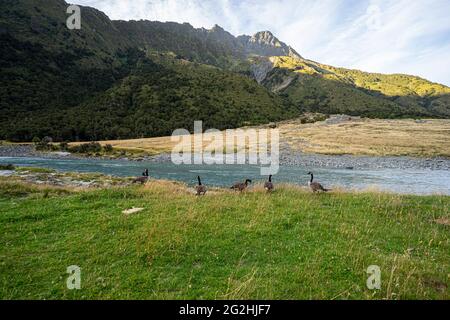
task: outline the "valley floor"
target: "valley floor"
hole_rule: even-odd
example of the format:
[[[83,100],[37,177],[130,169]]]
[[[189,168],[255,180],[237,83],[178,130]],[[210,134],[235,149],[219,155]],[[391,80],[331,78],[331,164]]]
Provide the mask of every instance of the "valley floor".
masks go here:
[[[0,299],[313,299],[449,299],[450,244],[449,240],[450,196],[405,196],[381,193],[347,193],[313,194],[303,188],[287,185],[279,186],[273,194],[266,194],[260,186],[241,194],[221,189],[210,190],[205,197],[197,197],[183,184],[158,180],[144,186],[130,186],[119,181],[108,188],[66,188],[25,183],[5,176],[0,181]],[[370,290],[366,287],[367,269],[371,264],[381,267],[381,290]],[[67,266],[81,266],[81,290],[67,290]],[[133,207],[144,209],[128,216],[122,212]]]
[[[400,120],[380,119],[365,119],[339,116],[335,116],[325,121],[318,122],[311,124],[302,124],[300,119],[281,122],[277,124],[280,134],[280,147],[282,151],[287,149],[309,154],[338,155],[396,156],[429,157],[443,157],[450,158],[450,119],[444,119],[415,120],[409,119]],[[170,137],[105,141],[101,144],[111,144],[114,148],[131,151],[137,153],[157,154],[170,152],[177,142],[172,142]]]

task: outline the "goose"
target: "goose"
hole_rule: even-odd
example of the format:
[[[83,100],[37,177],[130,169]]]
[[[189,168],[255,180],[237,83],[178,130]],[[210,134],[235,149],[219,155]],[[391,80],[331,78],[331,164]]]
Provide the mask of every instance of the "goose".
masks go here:
[[[310,182],[309,180],[308,184],[314,193],[320,191],[327,192],[331,190],[329,189],[325,189],[320,183],[312,181],[314,180],[313,172],[308,172],[308,176],[309,174],[311,177]]]
[[[207,190],[205,186],[203,185],[202,184],[200,176],[196,177],[198,178],[198,186],[196,188],[197,194],[196,194],[197,196],[204,195],[206,194]]]
[[[264,187],[268,192],[272,192],[274,190],[274,186],[272,182],[272,174],[271,176],[270,174],[269,179],[265,184]]]
[[[138,177],[137,178],[133,179],[133,183],[139,183],[143,184],[147,182],[149,178],[149,173],[148,169],[144,169],[146,170],[142,173],[142,176]]]
[[[143,184],[147,182],[149,177],[147,176],[140,176],[142,177],[138,177],[133,180],[133,183],[139,183]]]
[[[253,182],[251,181],[253,180],[248,179],[243,183],[237,183],[235,184],[230,188],[236,191],[240,191],[241,192],[248,188],[248,184]]]

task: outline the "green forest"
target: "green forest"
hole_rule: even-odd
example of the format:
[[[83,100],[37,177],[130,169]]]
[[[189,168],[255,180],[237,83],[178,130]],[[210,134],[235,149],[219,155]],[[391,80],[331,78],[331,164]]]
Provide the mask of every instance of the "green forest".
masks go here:
[[[85,141],[149,137],[167,135],[177,128],[192,129],[194,120],[203,120],[205,128],[223,129],[264,123],[297,117],[305,112],[340,113],[376,118],[421,117],[449,118],[450,114],[450,88],[412,76],[402,75],[380,75],[322,65],[302,58],[283,43],[274,38],[279,47],[275,48],[261,40],[258,46],[247,47],[246,37],[235,37],[218,26],[210,30],[194,28],[188,24],[167,23],[144,21],[112,21],[104,13],[92,8],[82,7],[83,25],[81,30],[68,30],[65,24],[67,3],[62,0],[4,0],[0,4],[0,140],[31,141],[35,138],[52,137],[54,141]],[[256,80],[261,68],[256,61],[273,64],[262,79]],[[269,53],[278,55],[275,63]],[[264,36],[274,36],[265,31]]]

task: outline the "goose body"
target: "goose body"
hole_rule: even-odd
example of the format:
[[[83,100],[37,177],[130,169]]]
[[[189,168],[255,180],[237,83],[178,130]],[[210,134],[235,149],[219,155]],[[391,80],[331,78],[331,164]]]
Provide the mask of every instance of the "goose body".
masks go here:
[[[265,189],[269,192],[273,191],[274,190],[274,186],[272,182],[272,175],[269,176],[269,181],[266,182],[264,186]]]
[[[133,180],[133,183],[139,183],[143,184],[147,182],[149,177],[147,176],[140,176],[142,177],[138,177]]]
[[[142,172],[142,176],[140,177],[136,177],[138,178],[133,179],[133,183],[139,183],[143,184],[147,182],[149,177],[148,170],[149,169],[145,169],[145,170],[146,171]]]
[[[243,183],[237,183],[235,184],[230,188],[236,191],[240,191],[241,192],[247,189],[249,184],[249,183],[253,182],[249,179],[248,179]]]
[[[133,178],[133,183],[139,183],[143,184],[147,182],[149,178],[149,170],[147,169],[145,169],[142,174],[142,176],[138,177],[134,179]]]
[[[316,182],[314,182],[314,177],[312,172],[307,173],[311,176],[310,182],[309,180],[308,184],[309,186],[314,193],[322,191],[323,192],[327,192],[331,190],[329,189],[325,189],[320,183]]]
[[[204,195],[205,195],[207,191],[206,187],[202,184],[200,176],[196,177],[198,178],[198,185],[196,187],[197,194],[196,194],[197,196]]]

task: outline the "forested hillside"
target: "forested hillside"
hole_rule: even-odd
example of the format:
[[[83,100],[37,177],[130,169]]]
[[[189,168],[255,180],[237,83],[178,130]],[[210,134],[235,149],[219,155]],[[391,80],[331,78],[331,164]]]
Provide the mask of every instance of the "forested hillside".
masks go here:
[[[101,140],[170,135],[175,128],[193,129],[193,120],[204,120],[204,127],[222,129],[238,127],[249,124],[260,124],[292,117],[299,113],[288,103],[247,77],[210,66],[198,64],[164,55],[146,56],[142,53],[131,72],[106,91],[96,95],[76,106],[63,111],[56,109],[51,109],[36,116],[31,113],[29,117],[13,121],[5,126],[6,132],[20,132],[25,140],[30,140],[34,137],[50,136],[57,140]],[[17,128],[17,123],[23,124],[22,128]]]
[[[273,68],[263,82],[265,86],[274,91],[287,95],[295,105],[300,106],[308,110],[329,113],[345,113],[355,115],[362,115],[381,118],[389,118],[406,116],[450,117],[450,88],[439,84],[433,83],[418,77],[398,74],[394,75],[377,74],[328,66],[308,60],[288,57],[274,57],[270,58]]]
[[[176,128],[192,129],[193,120],[203,120],[207,128],[223,129],[267,122],[295,117],[306,111],[329,113],[344,113],[373,117],[450,117],[450,88],[412,76],[373,74],[327,66],[305,59],[291,47],[279,40],[269,31],[259,32],[252,36],[234,36],[217,25],[211,29],[197,29],[188,24],[166,23],[151,21],[112,21],[103,13],[93,8],[82,7],[82,30],[69,30],[66,26],[68,4],[62,0],[1,0],[0,5],[0,138],[15,141],[29,141],[36,137],[50,136],[57,140],[88,140],[147,137],[170,134]]]

